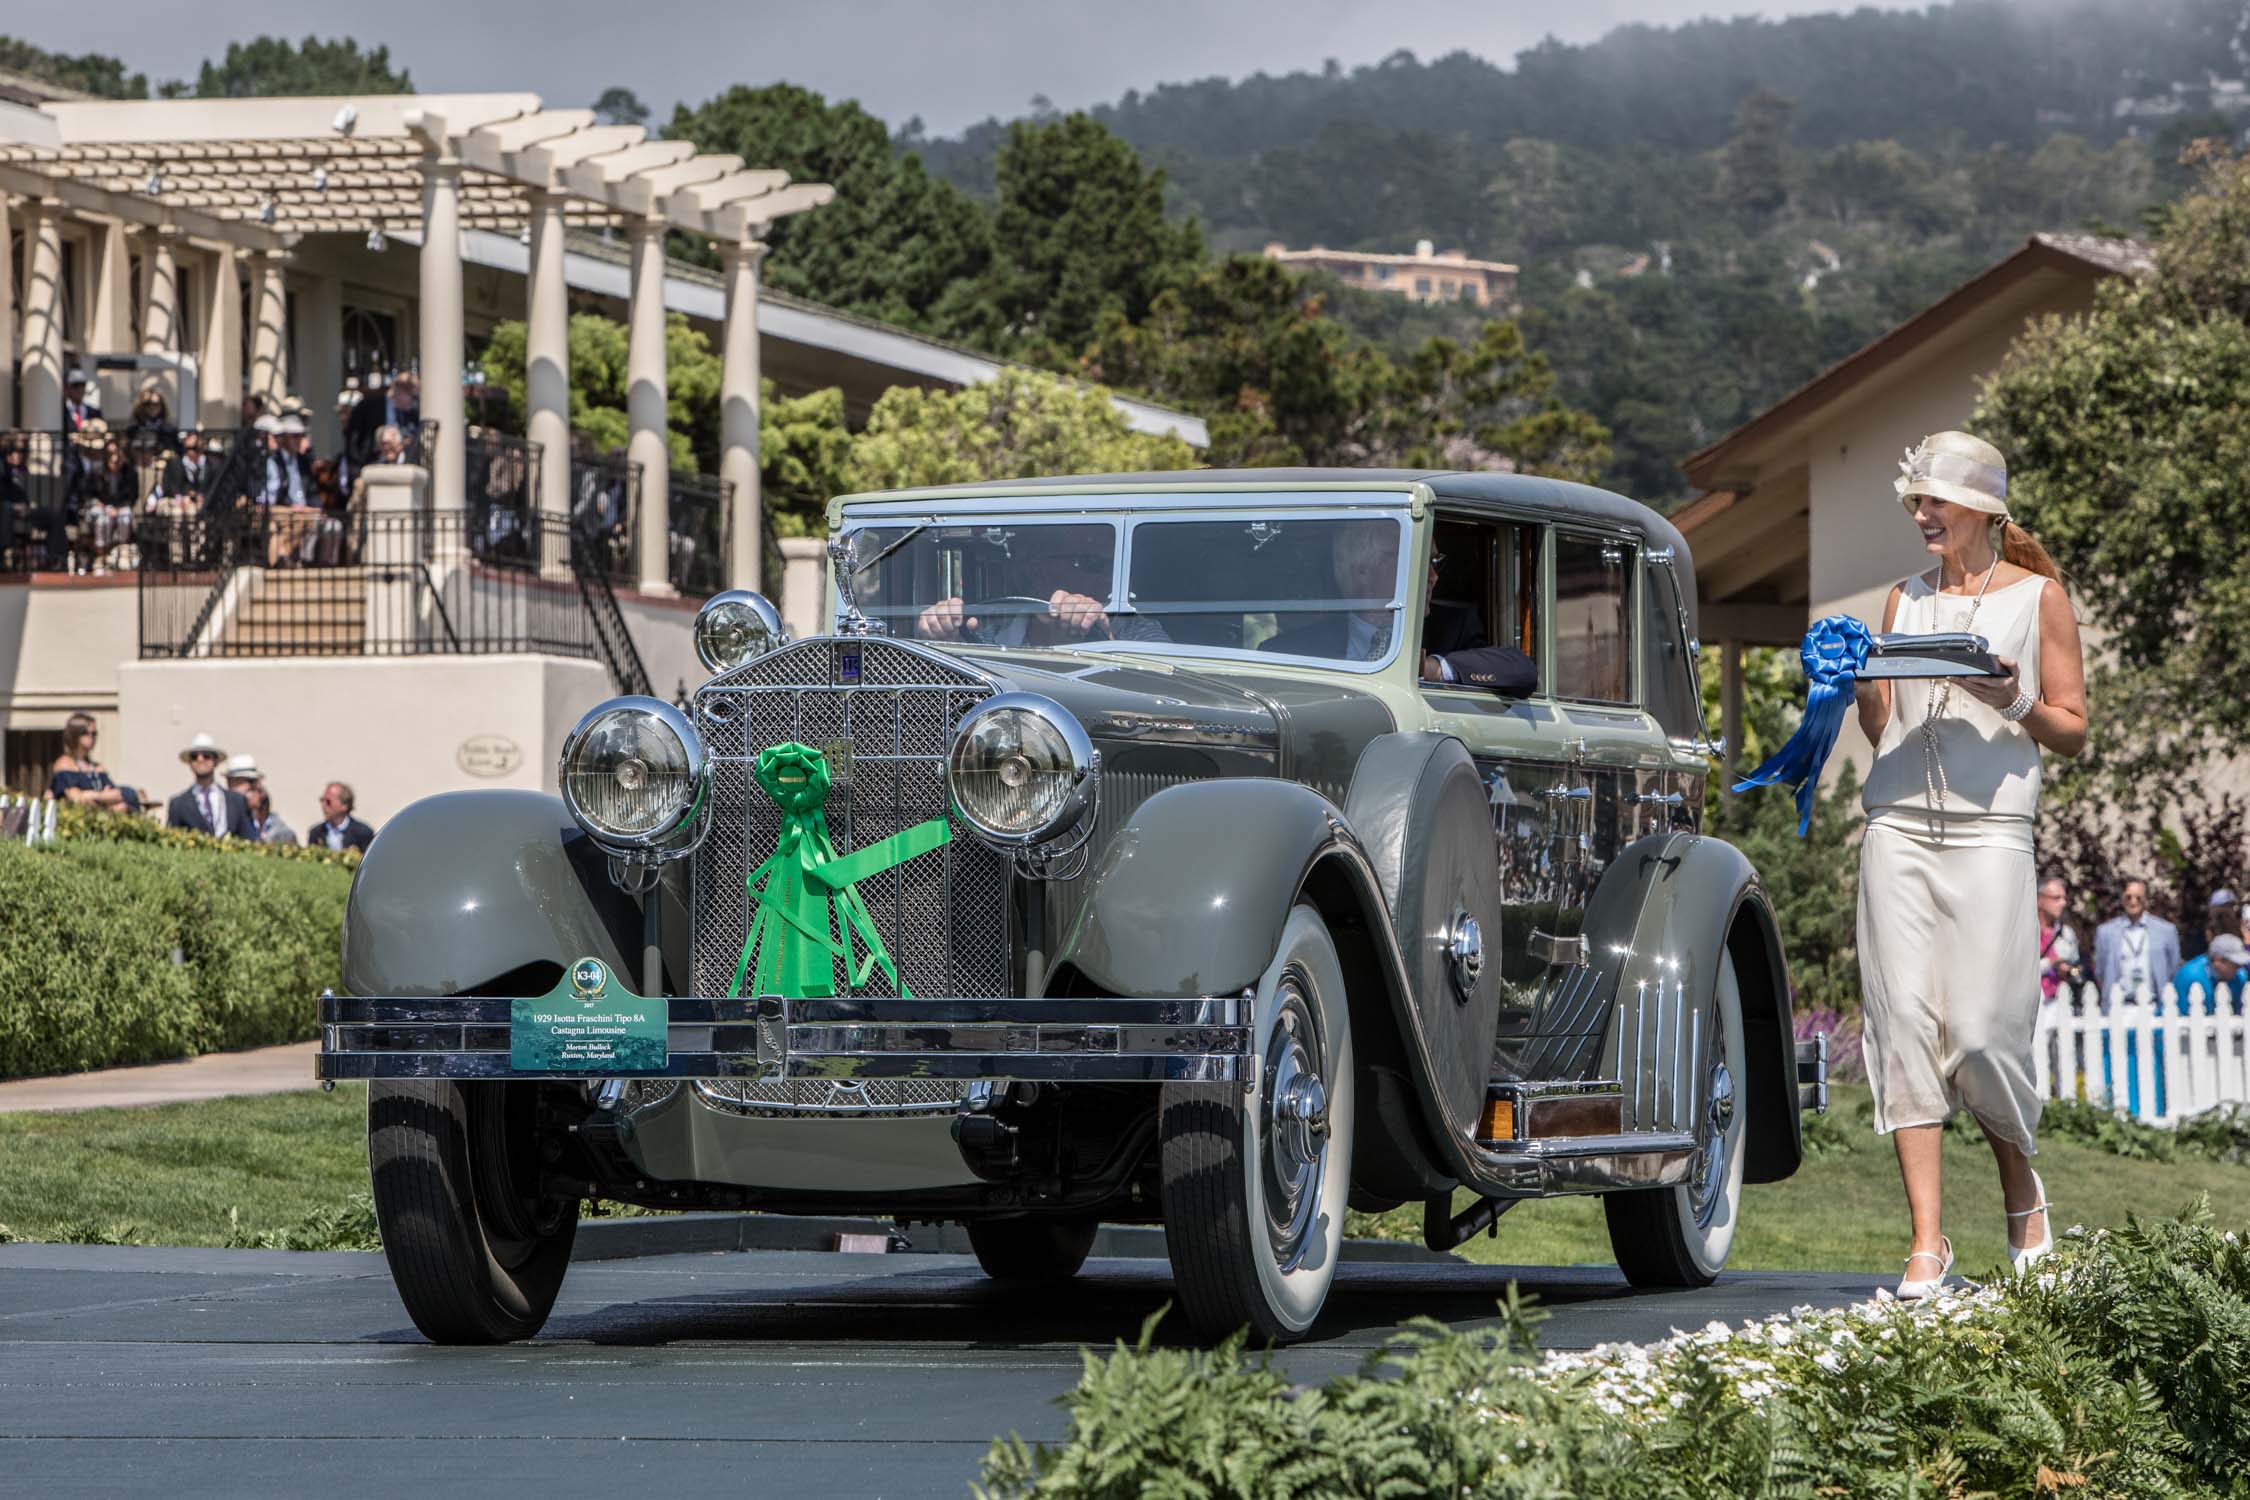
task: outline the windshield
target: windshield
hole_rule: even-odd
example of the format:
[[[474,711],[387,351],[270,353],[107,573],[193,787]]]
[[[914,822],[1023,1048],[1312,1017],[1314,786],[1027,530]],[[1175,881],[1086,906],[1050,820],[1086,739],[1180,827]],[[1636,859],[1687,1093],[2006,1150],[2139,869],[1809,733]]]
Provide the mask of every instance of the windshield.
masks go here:
[[[1402,514],[1198,514],[1125,520],[1009,516],[944,524],[913,522],[859,527],[847,534],[855,600],[864,614],[891,635],[918,639],[1004,646],[1121,648],[1194,654],[1265,653],[1379,665],[1394,655],[1408,531]]]

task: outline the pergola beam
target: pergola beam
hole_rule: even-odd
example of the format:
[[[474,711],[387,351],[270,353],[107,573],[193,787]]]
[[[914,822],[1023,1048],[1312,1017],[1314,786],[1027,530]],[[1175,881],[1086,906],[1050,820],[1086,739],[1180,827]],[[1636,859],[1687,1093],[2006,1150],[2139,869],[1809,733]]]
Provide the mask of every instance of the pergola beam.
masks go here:
[[[226,216],[207,215],[190,208],[178,208],[153,200],[102,192],[66,178],[48,176],[13,163],[0,165],[0,191],[31,197],[52,197],[80,214],[95,218],[112,217],[149,228],[175,227],[187,234],[255,250],[281,250],[290,247],[288,237],[258,223],[245,223]]]

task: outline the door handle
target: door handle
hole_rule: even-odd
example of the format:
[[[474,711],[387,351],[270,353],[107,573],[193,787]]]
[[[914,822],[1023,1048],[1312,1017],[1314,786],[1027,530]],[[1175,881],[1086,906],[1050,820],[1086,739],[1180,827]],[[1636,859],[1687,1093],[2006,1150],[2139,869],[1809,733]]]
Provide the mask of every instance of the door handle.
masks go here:
[[[1552,786],[1541,789],[1540,795],[1548,799],[1582,801],[1592,801],[1593,789],[1589,786],[1566,787],[1562,786]]]
[[[1658,793],[1654,792],[1646,792],[1636,796],[1635,800],[1637,804],[1672,807],[1676,808],[1682,806],[1684,801],[1682,794],[1675,792]]]

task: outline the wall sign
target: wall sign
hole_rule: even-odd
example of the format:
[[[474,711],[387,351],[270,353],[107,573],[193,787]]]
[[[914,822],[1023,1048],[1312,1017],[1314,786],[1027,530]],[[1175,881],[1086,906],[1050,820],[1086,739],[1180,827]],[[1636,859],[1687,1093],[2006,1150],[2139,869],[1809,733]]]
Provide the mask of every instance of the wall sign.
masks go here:
[[[523,764],[523,756],[520,747],[508,737],[497,735],[475,735],[461,742],[456,751],[457,764],[465,773],[482,778],[497,778],[511,774]]]

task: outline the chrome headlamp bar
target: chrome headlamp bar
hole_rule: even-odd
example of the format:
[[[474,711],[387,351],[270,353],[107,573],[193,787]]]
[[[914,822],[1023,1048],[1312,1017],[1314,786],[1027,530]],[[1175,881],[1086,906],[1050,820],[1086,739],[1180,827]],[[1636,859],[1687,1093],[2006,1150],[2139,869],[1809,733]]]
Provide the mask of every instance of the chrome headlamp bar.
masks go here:
[[[566,739],[560,755],[558,782],[562,798],[575,821],[605,852],[622,861],[644,864],[681,858],[692,852],[710,829],[713,771],[693,723],[672,704],[651,697],[634,696],[610,700],[584,715]]]

